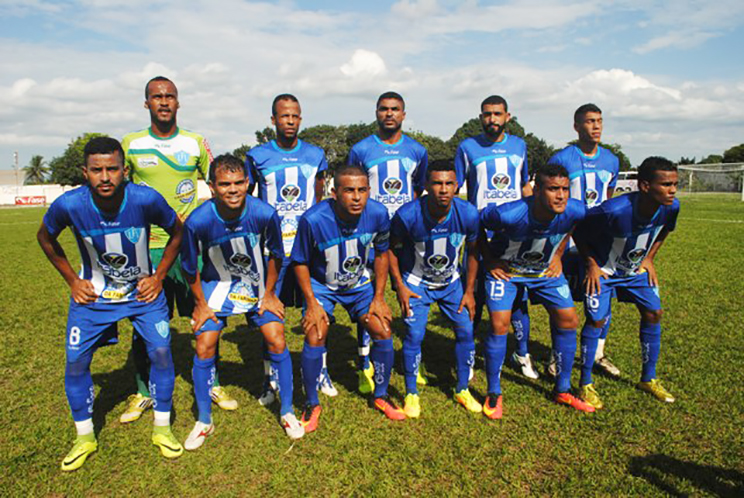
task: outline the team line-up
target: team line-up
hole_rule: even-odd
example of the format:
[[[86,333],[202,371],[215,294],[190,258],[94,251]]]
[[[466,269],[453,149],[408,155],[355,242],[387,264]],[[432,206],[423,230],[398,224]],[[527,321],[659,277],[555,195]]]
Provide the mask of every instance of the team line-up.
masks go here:
[[[85,147],[82,171],[87,183],[53,201],[37,234],[42,250],[72,290],[66,333],[65,389],[78,436],[61,465],[63,471],[77,470],[97,448],[92,419],[95,394],[89,366],[96,348],[117,342],[117,322],[128,317],[134,328],[132,345],[138,392],[131,396],[120,422],[135,422],[148,407],[154,410],[152,441],[166,458],[178,458],[184,449],[197,450],[215,430],[211,403],[230,411],[238,404],[218,382],[219,337],[231,316],[242,315],[263,334],[264,382],[260,405],[279,402],[280,425],[293,440],[318,429],[321,412],[319,394],[338,395],[326,367],[326,338],[338,303],[357,325],[359,392],[369,395],[371,406],[393,421],[419,417],[424,406],[417,387],[427,381],[421,373],[421,349],[431,304],[436,303],[454,327],[456,380],[454,399],[467,410],[497,420],[504,414],[500,373],[506,358],[508,328],[513,327],[518,345],[511,359],[525,377],[539,378],[529,352],[529,303],[544,305],[550,317],[552,352],[548,372],[555,377],[554,402],[586,413],[604,407],[591,376],[595,365],[614,376],[620,373],[603,351],[611,319],[611,298],[635,304],[639,312],[642,370],[638,388],[667,403],[675,400],[655,376],[661,341],[661,307],[654,258],[675,223],[679,210],[676,167],[664,157],[648,157],[638,169],[638,191],[613,198],[619,160],[600,144],[603,123],[601,110],[594,104],[580,105],[573,118],[578,141],[555,154],[529,181],[526,142],[504,131],[510,116],[505,99],[491,95],[480,104],[481,135],[463,140],[453,161],[428,161],[426,148],[402,132],[406,104],[399,94],[387,91],[376,101],[377,132],[352,146],[347,163],[330,174],[323,150],[297,138],[302,117],[299,101],[291,94],[278,95],[270,106],[277,139],[249,150],[244,161],[227,154],[213,158],[204,137],[177,127],[178,93],[172,80],[156,76],[145,85],[145,108],[149,110],[151,126],[117,140],[107,137],[93,138]],[[182,446],[170,427],[175,377],[169,323],[175,311],[190,318],[197,342],[192,375],[199,418]],[[402,409],[386,394],[394,362],[390,309],[384,297],[388,274],[398,298],[404,325],[402,354],[406,393]],[[307,402],[299,420],[293,412],[293,367],[285,339],[285,308],[289,306],[301,306],[304,338],[300,369]],[[488,394],[481,403],[468,389],[475,358],[474,333],[486,304],[491,322],[484,347]],[[57,239],[66,226],[74,233],[82,261],[80,273],[74,271]],[[570,379],[577,348],[577,301],[583,302],[586,316],[580,336],[580,387],[572,392]],[[212,198],[198,206],[196,184],[199,177],[207,178]],[[325,178],[332,176],[331,197],[322,201]],[[460,186],[467,187],[467,201],[458,198]]]

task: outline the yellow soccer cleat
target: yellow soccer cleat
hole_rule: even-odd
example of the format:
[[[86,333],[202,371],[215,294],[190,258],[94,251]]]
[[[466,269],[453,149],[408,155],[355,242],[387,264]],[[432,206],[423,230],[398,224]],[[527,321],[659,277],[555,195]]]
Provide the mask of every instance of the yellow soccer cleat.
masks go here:
[[[593,384],[592,383],[581,386],[579,392],[579,399],[592,406],[597,410],[602,409],[604,405]]]
[[[374,366],[370,363],[369,367],[366,369],[358,371],[358,375],[359,389],[360,393],[364,394],[368,394],[373,392],[375,386],[374,381]]]
[[[152,407],[153,405],[153,399],[145,396],[139,393],[129,396],[127,407],[120,417],[120,423],[130,423],[139,419],[144,411]]]
[[[85,436],[78,436],[71,450],[63,460],[61,464],[61,471],[73,471],[79,469],[85,462],[88,456],[97,450],[97,442],[93,433]]]
[[[663,387],[658,379],[653,379],[648,382],[639,382],[636,387],[641,390],[649,393],[661,401],[671,403],[675,401],[675,399],[671,393],[670,393]]]
[[[420,399],[418,394],[410,393],[406,395],[404,402],[404,412],[408,418],[418,418],[421,412],[420,405]]]
[[[176,439],[171,430],[170,426],[156,426],[153,428],[152,443],[160,448],[161,453],[165,458],[174,459],[180,457],[183,453],[184,449],[180,442]]]
[[[221,409],[230,411],[238,409],[238,402],[228,394],[226,390],[221,386],[211,387],[210,396],[213,402],[217,404]]]
[[[467,388],[455,393],[454,397],[457,402],[463,406],[469,411],[475,413],[481,413],[483,409],[482,405],[475,399]]]

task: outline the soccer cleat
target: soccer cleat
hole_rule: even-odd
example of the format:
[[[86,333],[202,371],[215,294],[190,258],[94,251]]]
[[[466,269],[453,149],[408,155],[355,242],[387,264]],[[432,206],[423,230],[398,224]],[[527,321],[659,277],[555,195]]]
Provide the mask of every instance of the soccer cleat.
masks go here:
[[[258,399],[258,403],[262,406],[267,406],[273,403],[276,399],[275,391],[270,388],[266,388]]]
[[[577,410],[589,413],[593,413],[596,409],[591,405],[583,401],[578,398],[567,392],[557,393],[554,396],[554,401],[559,404],[567,405]]]
[[[210,396],[213,402],[217,404],[221,409],[230,411],[238,409],[238,402],[228,394],[226,390],[221,386],[215,386],[210,389]]]
[[[658,379],[652,379],[648,382],[644,382],[642,381],[637,384],[637,388],[641,390],[649,393],[661,401],[671,403],[675,401],[675,397],[663,387]]]
[[[526,377],[532,379],[538,379],[539,375],[536,369],[534,368],[530,354],[526,354],[525,356],[521,356],[514,352],[511,358],[515,366],[521,369],[521,373]]]
[[[299,439],[303,437],[305,433],[305,428],[296,417],[294,413],[287,413],[281,417],[280,421],[286,433],[289,438],[294,440]]]
[[[551,351],[551,353],[547,369],[547,373],[549,377],[555,378],[557,375],[557,365],[555,357]]]
[[[454,397],[457,402],[463,406],[469,411],[475,413],[481,413],[483,409],[482,405],[475,399],[467,388],[455,393]]]
[[[207,424],[197,421],[193,429],[187,438],[184,443],[184,448],[190,451],[195,450],[202,446],[207,437],[211,436],[214,433],[215,427],[213,423]]]
[[[384,413],[388,419],[398,421],[407,419],[404,411],[395,405],[389,397],[389,396],[375,398],[373,401],[373,407],[378,410]]]
[[[156,426],[153,428],[152,441],[153,444],[159,447],[162,455],[167,458],[172,459],[180,457],[183,453],[184,449],[180,442],[176,439],[171,430],[171,426]]]
[[[327,368],[322,368],[321,374],[318,385],[319,391],[325,395],[330,397],[334,397],[338,395],[338,391],[333,384],[329,374]]]
[[[592,383],[580,386],[579,399],[590,405],[596,409],[594,410],[599,410],[603,408],[603,403],[594,386]]]
[[[615,366],[607,356],[604,356],[599,359],[595,360],[595,368],[603,371],[609,375],[615,377],[619,377],[621,372],[617,366]]]
[[[120,417],[120,423],[128,423],[133,422],[139,419],[145,410],[153,406],[153,399],[145,396],[139,393],[128,396],[128,403],[127,407]]]
[[[428,385],[428,381],[425,375],[425,370],[422,362],[419,365],[419,369],[417,374],[416,383],[419,386],[424,386]]]
[[[503,414],[503,397],[501,394],[497,394],[489,393],[487,397],[483,406],[483,414],[488,418],[494,420],[501,419]]]
[[[418,394],[410,393],[406,395],[404,403],[404,411],[405,415],[409,418],[419,418],[421,410],[420,407],[420,399]]]
[[[63,460],[61,464],[61,470],[66,472],[76,470],[84,464],[88,456],[97,450],[97,442],[93,433],[85,436],[78,436],[72,448]]]
[[[359,391],[363,394],[370,394],[374,389],[374,368],[371,363],[367,369],[359,370],[358,375]]]
[[[307,404],[305,408],[302,415],[301,420],[301,424],[303,425],[305,434],[313,432],[317,429],[320,415],[321,409],[320,405],[311,405]]]

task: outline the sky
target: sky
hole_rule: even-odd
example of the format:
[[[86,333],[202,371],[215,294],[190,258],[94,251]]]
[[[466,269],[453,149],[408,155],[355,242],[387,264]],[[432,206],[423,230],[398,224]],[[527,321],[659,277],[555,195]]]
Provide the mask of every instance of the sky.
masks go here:
[[[740,0],[632,0],[602,1],[564,0],[452,1],[444,0],[354,1],[306,0],[266,2],[239,0],[201,1],[87,0],[0,0],[0,169],[11,169],[15,150],[22,168],[35,153],[50,159],[61,154],[71,140],[85,132],[101,132],[117,137],[150,125],[144,102],[144,85],[152,76],[165,75],[179,86],[179,126],[206,135],[214,153],[230,152],[241,144],[255,144],[255,131],[270,125],[271,101],[277,93],[295,93],[302,105],[304,126],[372,122],[376,96],[390,89],[405,96],[407,117],[403,127],[448,139],[461,124],[478,115],[480,102],[490,94],[501,94],[523,127],[558,148],[577,137],[571,123],[574,109],[590,101],[603,108],[605,142],[620,144],[634,166],[650,155],[703,158],[744,142],[744,3]]]

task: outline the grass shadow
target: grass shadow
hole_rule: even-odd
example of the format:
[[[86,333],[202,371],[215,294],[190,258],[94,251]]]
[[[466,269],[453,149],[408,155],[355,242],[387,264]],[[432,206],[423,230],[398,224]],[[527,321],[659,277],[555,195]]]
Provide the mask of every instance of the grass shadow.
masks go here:
[[[687,481],[700,491],[723,497],[739,497],[744,496],[744,473],[733,469],[725,469],[713,466],[684,461],[662,454],[655,454],[642,457],[636,457],[632,458],[628,467],[630,474],[643,479],[663,492],[673,496],[689,496],[689,492],[680,489],[681,480]]]

